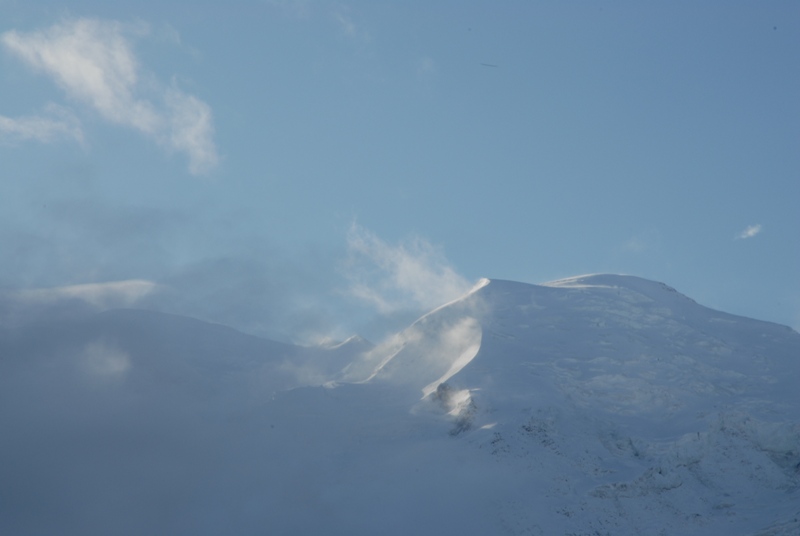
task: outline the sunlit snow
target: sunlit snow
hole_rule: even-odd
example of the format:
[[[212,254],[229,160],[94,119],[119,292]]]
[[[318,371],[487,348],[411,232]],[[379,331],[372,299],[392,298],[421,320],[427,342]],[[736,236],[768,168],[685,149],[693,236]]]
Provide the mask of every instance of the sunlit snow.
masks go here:
[[[710,310],[665,285],[630,276],[590,275],[538,285],[486,279],[464,297],[432,310],[401,332],[374,346],[358,337],[314,348],[281,344],[184,317],[134,310],[79,310],[73,315],[44,316],[0,330],[0,457],[0,533],[17,535],[266,534],[446,534],[796,535],[800,529],[800,335],[787,327]]]

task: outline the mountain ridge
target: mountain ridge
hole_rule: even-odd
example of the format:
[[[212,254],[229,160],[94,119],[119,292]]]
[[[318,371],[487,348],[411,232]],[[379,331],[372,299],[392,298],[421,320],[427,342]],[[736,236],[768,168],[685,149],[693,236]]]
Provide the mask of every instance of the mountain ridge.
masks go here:
[[[355,337],[326,348],[308,348],[269,341],[196,320],[144,311],[110,311],[65,321],[63,316],[0,333],[1,457],[20,462],[0,467],[0,532],[25,536],[44,533],[82,535],[166,533],[207,536],[225,531],[248,536],[264,533],[393,534],[452,532],[528,535],[560,534],[711,535],[793,536],[800,510],[800,335],[788,328],[708,309],[662,284],[628,276],[594,274],[539,285],[483,279],[468,294],[432,310],[377,346]],[[20,490],[37,499],[38,510],[25,510]]]

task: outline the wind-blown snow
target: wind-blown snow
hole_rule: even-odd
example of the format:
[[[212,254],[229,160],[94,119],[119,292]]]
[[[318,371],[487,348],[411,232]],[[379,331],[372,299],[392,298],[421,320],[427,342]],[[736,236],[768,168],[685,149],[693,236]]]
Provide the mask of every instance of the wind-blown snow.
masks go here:
[[[268,341],[190,319],[141,311],[120,310],[44,321],[0,331],[0,458],[14,462],[0,465],[0,534],[41,534],[355,534],[464,533],[468,534],[797,535],[800,528],[800,335],[789,328],[707,309],[666,285],[629,276],[590,275],[537,285],[486,279],[464,297],[434,310],[376,347],[357,337],[325,348],[305,348]]]

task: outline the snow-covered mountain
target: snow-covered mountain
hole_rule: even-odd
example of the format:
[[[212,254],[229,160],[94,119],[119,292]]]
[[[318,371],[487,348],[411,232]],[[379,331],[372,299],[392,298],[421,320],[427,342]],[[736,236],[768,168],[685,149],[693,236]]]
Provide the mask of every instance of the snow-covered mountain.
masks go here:
[[[629,276],[591,275],[537,285],[485,279],[468,294],[425,315],[403,331],[374,347],[359,337],[327,348],[304,348],[251,337],[222,326],[152,312],[123,310],[32,324],[0,332],[0,504],[0,534],[430,534],[688,534],[797,535],[800,526],[800,335],[789,328],[707,309],[665,285]]]

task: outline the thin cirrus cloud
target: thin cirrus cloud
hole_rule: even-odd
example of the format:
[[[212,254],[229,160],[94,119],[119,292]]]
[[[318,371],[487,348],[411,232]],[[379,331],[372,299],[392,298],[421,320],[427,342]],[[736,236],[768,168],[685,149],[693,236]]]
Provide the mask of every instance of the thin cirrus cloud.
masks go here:
[[[737,237],[739,239],[746,239],[754,237],[762,231],[762,224],[757,224],[755,225],[750,225],[740,233]]]
[[[43,114],[12,118],[0,114],[0,141],[37,141],[45,143],[66,139],[70,139],[82,144],[84,140],[83,131],[79,120],[69,109],[50,103],[45,109]]]
[[[424,239],[419,238],[394,246],[386,243],[377,236],[359,225],[353,224],[348,235],[349,262],[347,268],[347,275],[351,281],[350,294],[374,306],[379,312],[386,314],[409,309],[430,309],[457,298],[469,291],[473,284],[455,271],[440,251]]]
[[[137,130],[169,150],[183,152],[188,156],[190,173],[197,174],[208,172],[219,162],[214,140],[211,108],[204,101],[173,86],[160,85],[152,76],[142,76],[140,65],[133,51],[129,37],[147,34],[145,25],[126,25],[116,21],[83,18],[66,20],[45,29],[27,33],[11,30],[0,35],[0,40],[5,48],[33,68],[50,76],[69,97],[90,107],[110,122]],[[10,119],[6,129],[19,131],[25,123]],[[48,141],[45,135],[28,137],[42,141]]]

